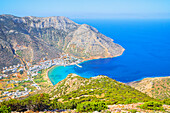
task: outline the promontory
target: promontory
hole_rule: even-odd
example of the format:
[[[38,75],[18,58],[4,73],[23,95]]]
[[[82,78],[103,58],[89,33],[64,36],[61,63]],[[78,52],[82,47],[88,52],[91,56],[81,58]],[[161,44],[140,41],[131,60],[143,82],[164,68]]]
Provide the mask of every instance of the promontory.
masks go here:
[[[59,57],[62,53],[69,54],[69,55],[77,58],[88,59],[104,58],[120,56],[123,53],[124,49],[123,47],[113,42],[113,39],[109,38],[102,34],[95,28],[86,24],[78,24],[67,18],[62,16],[44,17],[35,17],[31,16],[23,17],[19,17],[11,15],[0,15],[0,68],[7,66],[15,65],[20,64],[25,61],[27,62],[34,63],[39,62],[43,58],[51,59]]]

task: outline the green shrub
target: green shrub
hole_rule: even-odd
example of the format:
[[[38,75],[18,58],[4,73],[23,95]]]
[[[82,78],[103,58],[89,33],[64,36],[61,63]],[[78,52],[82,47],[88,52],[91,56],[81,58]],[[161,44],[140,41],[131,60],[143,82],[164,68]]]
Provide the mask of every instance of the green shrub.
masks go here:
[[[170,98],[168,99],[164,99],[163,102],[165,104],[170,105]]]
[[[50,99],[48,94],[36,94],[36,95],[28,97],[28,98],[21,100],[15,99],[11,99],[8,101],[4,101],[1,103],[0,104],[0,108],[2,108],[4,106],[10,107],[11,109],[11,111],[15,111],[20,112],[29,110],[36,111],[43,111],[44,109],[48,109],[50,106]]]
[[[19,112],[23,110],[23,108],[27,107],[22,103],[24,101],[20,100],[22,101],[15,99],[11,99],[8,101],[2,101],[4,102],[0,103],[0,107],[6,106],[10,108],[12,112],[13,111],[18,111]]]
[[[138,111],[135,109],[129,109],[131,110],[127,110],[132,113],[136,113]]]
[[[57,110],[64,109],[64,107],[65,107],[63,103],[56,101],[52,100],[54,101],[50,104],[50,109],[54,110],[52,109],[59,109]]]
[[[107,107],[105,103],[101,102],[84,102],[82,103],[77,105],[77,111],[80,112],[85,112],[89,111],[87,112],[99,111],[99,113],[102,109],[103,110],[107,109]]]
[[[140,106],[138,106],[142,109],[151,110],[164,110],[161,103],[152,101],[148,102],[147,102],[143,104]]]
[[[50,106],[50,99],[49,94],[44,94],[46,93],[42,94],[37,94],[33,96],[27,97],[29,98],[24,99],[24,102],[27,108],[27,109],[35,111],[43,111],[44,109],[48,109]]]
[[[133,99],[127,99],[125,102],[125,104],[137,103],[137,100]]]
[[[10,107],[8,107],[4,105],[0,107],[0,113],[10,113],[11,111]]]
[[[22,75],[23,74],[23,70],[21,70],[18,72]]]

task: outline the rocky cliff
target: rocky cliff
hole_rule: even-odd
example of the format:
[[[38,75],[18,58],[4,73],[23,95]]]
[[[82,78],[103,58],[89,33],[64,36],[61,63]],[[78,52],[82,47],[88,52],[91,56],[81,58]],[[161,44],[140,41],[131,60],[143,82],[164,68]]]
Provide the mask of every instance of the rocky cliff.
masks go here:
[[[11,65],[16,64],[21,62],[21,60],[32,62],[36,62],[45,57],[48,58],[54,58],[59,57],[60,53],[65,53],[81,58],[85,59],[94,58],[113,57],[118,56],[122,54],[124,50],[120,45],[113,43],[113,40],[107,37],[102,34],[95,28],[85,24],[80,25],[72,21],[65,17],[60,16],[52,17],[34,17],[30,16],[26,17],[18,17],[11,15],[0,15],[0,68]],[[18,58],[21,57],[21,59]]]

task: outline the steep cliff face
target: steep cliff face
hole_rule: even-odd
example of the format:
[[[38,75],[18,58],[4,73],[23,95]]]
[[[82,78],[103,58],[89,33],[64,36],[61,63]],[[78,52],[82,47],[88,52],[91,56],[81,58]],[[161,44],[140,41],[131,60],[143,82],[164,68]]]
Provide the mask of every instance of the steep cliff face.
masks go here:
[[[82,25],[81,25],[73,32],[69,33],[65,39],[66,39],[64,51],[75,56],[87,58],[102,57],[113,57],[119,55],[121,55],[124,49],[119,45],[114,43],[113,44],[113,40],[103,35],[96,29],[88,25],[84,24]]]
[[[100,33],[94,28],[86,24],[80,25],[68,19],[69,18],[59,16],[55,17],[34,17],[30,16],[26,17],[18,17],[10,15],[0,15],[0,46],[1,44],[0,57],[1,57],[0,64],[4,64],[0,66],[0,67],[4,66],[8,66],[12,64],[20,63],[20,59],[15,56],[18,55],[23,59],[27,61],[34,62],[38,62],[42,57],[50,58],[54,58],[58,57],[62,52],[67,53],[77,57],[88,59],[89,58],[112,57],[121,55],[124,50],[120,45],[113,43],[113,40],[105,36]],[[5,62],[10,61],[10,64]]]

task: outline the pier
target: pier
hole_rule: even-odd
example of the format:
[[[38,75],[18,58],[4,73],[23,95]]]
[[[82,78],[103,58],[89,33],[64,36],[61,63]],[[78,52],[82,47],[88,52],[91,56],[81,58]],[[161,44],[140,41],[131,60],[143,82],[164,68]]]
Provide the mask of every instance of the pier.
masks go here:
[[[82,66],[77,64],[74,65],[76,65],[81,68],[82,68]]]

